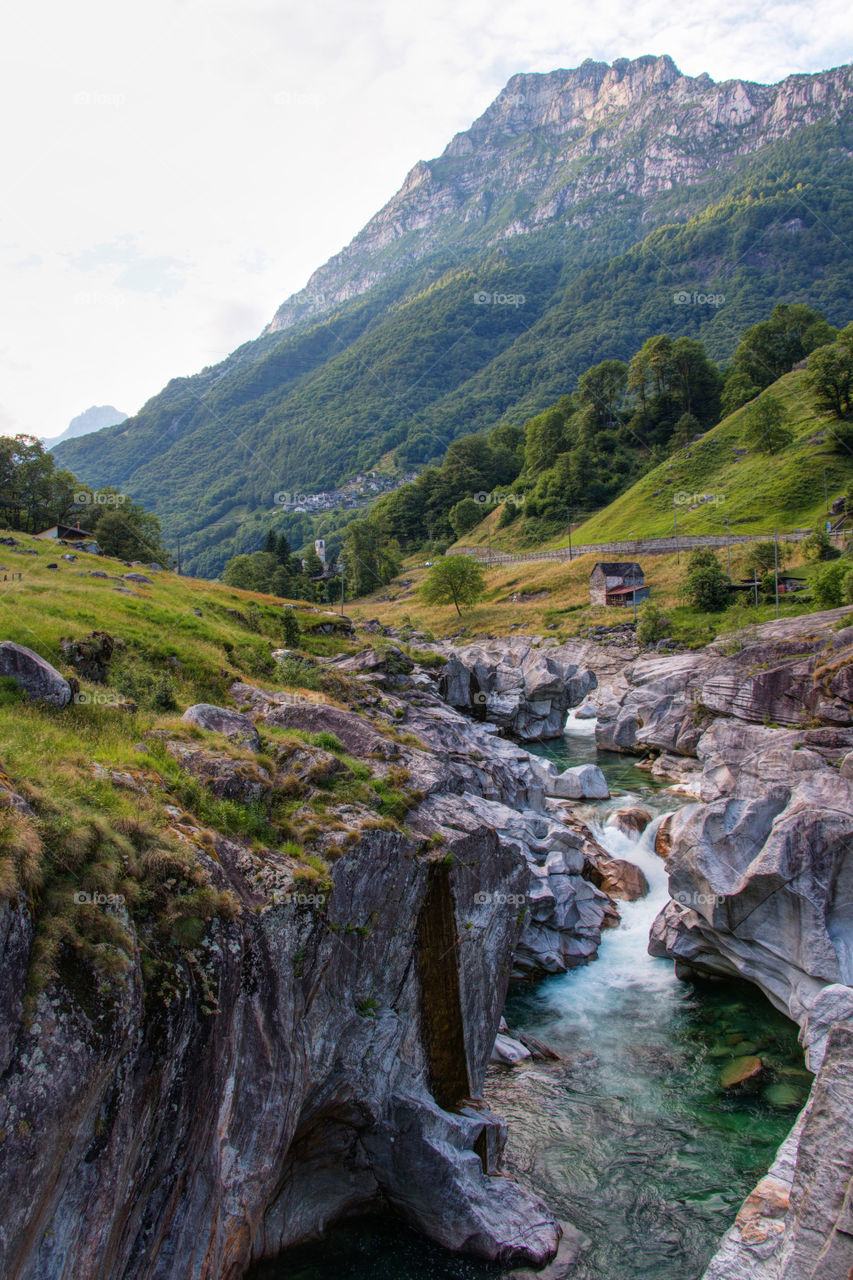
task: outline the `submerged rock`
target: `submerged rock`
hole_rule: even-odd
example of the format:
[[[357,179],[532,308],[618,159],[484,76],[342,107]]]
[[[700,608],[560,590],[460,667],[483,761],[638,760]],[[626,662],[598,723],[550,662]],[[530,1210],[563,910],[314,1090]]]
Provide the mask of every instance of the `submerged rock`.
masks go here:
[[[763,1072],[763,1062],[758,1056],[744,1056],[735,1058],[722,1069],[720,1076],[720,1084],[722,1088],[727,1089],[742,1085],[746,1082],[754,1079]]]

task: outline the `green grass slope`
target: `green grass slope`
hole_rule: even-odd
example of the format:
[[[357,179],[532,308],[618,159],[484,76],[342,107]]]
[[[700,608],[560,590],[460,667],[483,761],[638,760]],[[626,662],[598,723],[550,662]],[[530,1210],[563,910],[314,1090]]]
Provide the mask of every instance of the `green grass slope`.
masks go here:
[[[769,392],[785,405],[786,424],[795,438],[775,455],[747,449],[743,436],[744,409],[738,410],[697,441],[685,447],[650,472],[572,534],[577,543],[644,537],[663,537],[673,534],[675,511],[680,534],[724,533],[727,519],[732,532],[749,534],[824,525],[827,493],[831,504],[853,481],[853,454],[839,443],[831,420],[816,417],[804,384],[804,371],[796,370],[775,383]],[[568,539],[562,538],[554,545],[563,545]]]

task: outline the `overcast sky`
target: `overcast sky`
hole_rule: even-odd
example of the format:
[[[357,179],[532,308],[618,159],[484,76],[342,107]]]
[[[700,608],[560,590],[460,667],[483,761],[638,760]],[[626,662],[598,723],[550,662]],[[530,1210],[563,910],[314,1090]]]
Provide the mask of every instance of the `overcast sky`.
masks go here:
[[[133,5],[85,0],[35,0],[6,10],[0,45],[2,200],[0,207],[0,431],[56,435],[88,405],[111,403],[132,414],[171,377],[196,371],[258,333],[287,295],[303,286],[313,270],[346,243],[397,189],[414,162],[438,155],[454,133],[471,125],[514,72],[576,66],[588,57],[604,60],[668,52],[685,73],[771,81],[853,60],[848,0],[705,1],[698,8],[662,0],[604,0],[586,8],[557,0],[299,0],[151,0]]]

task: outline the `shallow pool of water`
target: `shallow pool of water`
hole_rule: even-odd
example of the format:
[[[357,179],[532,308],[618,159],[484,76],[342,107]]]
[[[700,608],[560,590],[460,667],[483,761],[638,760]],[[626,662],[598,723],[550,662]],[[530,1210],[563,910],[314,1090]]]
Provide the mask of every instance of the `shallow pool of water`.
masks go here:
[[[592,722],[570,722],[567,737],[532,748],[560,766],[597,761],[607,775],[613,798],[587,810],[599,840],[615,855],[642,866],[651,887],[647,899],[620,906],[622,924],[604,935],[598,960],[580,970],[512,988],[506,1010],[509,1026],[546,1042],[562,1060],[490,1070],[485,1097],[509,1123],[507,1170],[539,1194],[556,1214],[581,1230],[586,1244],[572,1273],[573,1280],[698,1280],[717,1242],[733,1220],[741,1201],[769,1166],[810,1086],[793,1026],[747,983],[678,982],[671,962],[647,955],[648,929],[667,897],[665,866],[652,850],[659,815],[681,802],[625,756],[595,751]],[[332,1229],[321,1244],[294,1251],[252,1273],[253,1280],[487,1280],[503,1271],[443,1252],[388,1220],[364,1220]],[[753,1087],[736,1093],[722,1089],[719,1072],[735,1056],[759,1055],[765,1070]],[[614,809],[639,804],[657,816],[639,840],[623,834],[607,821]]]

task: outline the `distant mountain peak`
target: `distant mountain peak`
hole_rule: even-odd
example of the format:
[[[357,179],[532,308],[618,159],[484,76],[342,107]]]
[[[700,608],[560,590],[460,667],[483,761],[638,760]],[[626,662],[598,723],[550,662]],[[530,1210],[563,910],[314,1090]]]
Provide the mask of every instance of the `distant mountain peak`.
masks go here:
[[[128,415],[110,404],[100,406],[91,406],[86,410],[72,419],[65,431],[58,436],[53,438],[45,439],[45,443],[48,448],[52,448],[62,442],[68,440],[116,425],[126,420]]]
[[[284,330],[324,314],[439,249],[486,250],[549,225],[565,228],[589,225],[623,200],[639,200],[641,221],[652,225],[663,218],[657,211],[667,193],[682,186],[697,188],[731,172],[754,152],[803,126],[851,112],[853,81],[849,65],[813,74],[793,75],[772,86],[736,79],[717,83],[707,74],[685,76],[669,55],[648,55],[606,63],[587,59],[578,68],[514,74],[497,97],[468,129],[456,134],[439,158],[415,163],[399,190],[344,249],[313,274],[307,286],[282,304],[265,332]],[[667,219],[679,213],[670,201]]]

